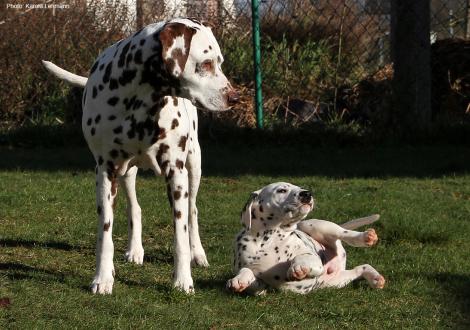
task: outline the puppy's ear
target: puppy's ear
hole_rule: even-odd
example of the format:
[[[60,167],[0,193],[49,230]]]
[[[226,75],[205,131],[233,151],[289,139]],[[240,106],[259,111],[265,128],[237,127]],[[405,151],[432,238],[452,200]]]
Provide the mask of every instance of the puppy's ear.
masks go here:
[[[196,31],[196,29],[187,26],[181,23],[167,23],[159,34],[162,50],[162,59],[167,72],[178,79],[184,70],[189,54],[192,38]]]
[[[241,223],[247,230],[251,229],[252,220],[253,216],[252,211],[253,213],[253,204],[259,201],[258,200],[258,199],[260,191],[259,189],[258,191],[252,192],[241,213]]]

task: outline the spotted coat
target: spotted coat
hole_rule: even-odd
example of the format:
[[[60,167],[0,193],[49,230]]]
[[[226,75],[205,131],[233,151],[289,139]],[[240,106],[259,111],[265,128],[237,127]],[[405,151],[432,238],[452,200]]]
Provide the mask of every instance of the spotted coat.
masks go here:
[[[202,266],[209,266],[199,236],[197,218],[196,198],[201,176],[201,157],[197,134],[198,125],[196,106],[214,111],[225,110],[239,97],[221,70],[223,57],[211,29],[193,19],[174,19],[169,21],[152,24],[109,47],[100,54],[92,67],[88,78],[75,75],[60,68],[49,62],[44,62],[45,67],[58,77],[72,84],[84,87],[82,129],[86,140],[96,162],[96,189],[97,211],[99,216],[96,271],[92,286],[92,293],[111,293],[114,281],[113,246],[112,236],[113,220],[113,207],[119,183],[123,188],[127,198],[127,206],[129,242],[126,254],[127,261],[142,264],[144,256],[141,234],[141,210],[136,198],[135,185],[137,168],[151,169],[155,174],[165,176],[168,198],[171,206],[175,231],[174,256],[175,268],[172,285],[186,292],[194,291],[190,267],[191,263]]]
[[[244,228],[237,235],[234,244],[233,268],[236,276],[227,282],[227,287],[234,292],[247,292],[253,294],[263,293],[266,288],[272,288],[291,291],[304,294],[316,289],[327,287],[341,287],[360,276],[366,278],[372,287],[382,288],[385,280],[371,265],[362,265],[350,270],[346,270],[346,253],[341,243],[343,241],[354,246],[371,246],[376,243],[377,237],[373,228],[363,233],[351,230],[359,226],[371,223],[379,219],[375,216],[353,220],[340,226],[328,221],[320,220],[303,220],[313,208],[314,202],[310,192],[290,184],[281,182],[269,185],[253,193],[244,208],[241,217]]]

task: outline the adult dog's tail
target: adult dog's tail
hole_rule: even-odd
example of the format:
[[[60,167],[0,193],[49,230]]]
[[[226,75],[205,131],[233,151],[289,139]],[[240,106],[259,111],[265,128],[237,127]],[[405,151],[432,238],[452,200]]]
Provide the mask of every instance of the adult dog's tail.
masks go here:
[[[42,60],[43,64],[47,70],[58,78],[74,86],[81,87],[83,88],[85,86],[88,79],[87,77],[80,76],[67,71],[57,66],[51,62]]]
[[[375,214],[370,216],[361,218],[355,219],[352,220],[340,225],[342,227],[346,229],[353,230],[359,227],[371,224],[379,220],[380,216],[379,214]]]

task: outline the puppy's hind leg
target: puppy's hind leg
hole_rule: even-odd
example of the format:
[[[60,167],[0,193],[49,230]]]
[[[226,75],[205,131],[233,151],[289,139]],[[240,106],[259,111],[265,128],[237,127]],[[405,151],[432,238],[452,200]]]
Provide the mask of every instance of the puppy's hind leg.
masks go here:
[[[340,288],[345,286],[354,280],[361,278],[365,278],[367,280],[370,287],[380,289],[384,288],[385,284],[385,278],[376,270],[372,266],[365,264],[356,267],[350,270],[344,270],[340,272],[335,276],[326,280],[322,285],[322,287],[335,287]]]
[[[298,228],[309,235],[318,242],[324,245],[332,248],[336,248],[336,240],[341,240],[352,246],[359,247],[369,247],[375,245],[378,239],[374,229],[370,228],[364,232],[359,232],[346,229],[334,223],[329,221],[313,219],[314,220],[309,220],[303,221],[298,224]]]
[[[143,264],[144,252],[142,244],[142,233],[141,210],[137,200],[135,185],[138,168],[135,166],[128,170],[124,176],[120,177],[120,182],[124,189],[126,195],[127,205],[128,231],[128,247],[125,256],[127,261],[139,264]]]

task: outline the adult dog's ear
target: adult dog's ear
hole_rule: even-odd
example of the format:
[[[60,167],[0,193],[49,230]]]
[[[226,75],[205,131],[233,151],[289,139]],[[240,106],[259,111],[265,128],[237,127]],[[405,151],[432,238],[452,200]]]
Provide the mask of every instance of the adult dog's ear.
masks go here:
[[[259,189],[258,191],[252,192],[243,209],[241,213],[241,223],[245,228],[249,230],[251,229],[252,221],[254,217],[253,210],[253,204],[259,201],[258,200],[258,199],[260,191]]]
[[[162,48],[162,59],[167,72],[178,79],[184,70],[189,54],[192,38],[196,31],[196,29],[187,26],[181,23],[167,23],[159,34],[159,37]]]

